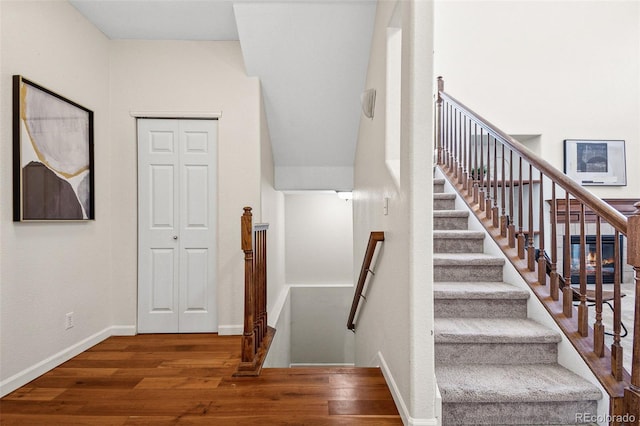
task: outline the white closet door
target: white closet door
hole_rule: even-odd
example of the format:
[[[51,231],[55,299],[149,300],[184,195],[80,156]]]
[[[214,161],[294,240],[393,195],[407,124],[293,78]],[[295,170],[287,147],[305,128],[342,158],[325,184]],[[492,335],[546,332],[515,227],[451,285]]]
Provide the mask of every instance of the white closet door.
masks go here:
[[[216,185],[217,121],[208,120],[139,119],[138,124],[138,247],[138,332],[217,332],[215,273],[216,221]]]

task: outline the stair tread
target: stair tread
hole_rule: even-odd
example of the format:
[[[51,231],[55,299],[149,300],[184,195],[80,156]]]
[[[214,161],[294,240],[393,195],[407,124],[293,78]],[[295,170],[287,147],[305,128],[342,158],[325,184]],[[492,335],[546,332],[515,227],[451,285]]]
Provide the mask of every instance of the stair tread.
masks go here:
[[[463,239],[485,239],[485,233],[480,231],[460,230],[434,230],[433,233],[434,238]]]
[[[449,266],[453,265],[468,266],[499,266],[504,265],[505,260],[502,258],[482,253],[433,253],[433,266]]]
[[[434,193],[433,195],[434,199],[445,200],[452,200],[456,198],[456,194],[452,193]]]
[[[446,365],[436,366],[436,375],[443,403],[468,402],[530,402],[599,400],[603,396],[596,386],[557,364],[531,364],[529,365]]]
[[[436,217],[467,217],[469,216],[469,212],[465,210],[434,210],[433,212],[433,216]]]
[[[434,299],[528,299],[530,295],[528,291],[515,287],[514,285],[502,282],[434,282]]]
[[[525,318],[436,318],[434,327],[436,343],[557,343],[561,341],[561,336],[556,332],[532,320]]]

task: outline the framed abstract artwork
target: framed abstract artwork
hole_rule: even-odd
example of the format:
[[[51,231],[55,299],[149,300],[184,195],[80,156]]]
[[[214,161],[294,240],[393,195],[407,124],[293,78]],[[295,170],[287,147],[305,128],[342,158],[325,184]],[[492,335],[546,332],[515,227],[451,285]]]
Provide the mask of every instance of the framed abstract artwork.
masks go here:
[[[13,171],[14,221],[74,221],[95,219],[94,196],[94,132],[92,111],[18,75],[13,75]]]
[[[626,169],[625,140],[585,140],[569,139],[564,141],[564,170],[565,174],[583,186],[626,186]]]

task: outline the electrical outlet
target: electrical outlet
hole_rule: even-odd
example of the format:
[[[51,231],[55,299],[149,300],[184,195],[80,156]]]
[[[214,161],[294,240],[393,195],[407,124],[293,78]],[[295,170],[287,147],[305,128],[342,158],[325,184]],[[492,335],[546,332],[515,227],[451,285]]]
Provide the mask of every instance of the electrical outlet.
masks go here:
[[[66,314],[65,319],[65,329],[69,329],[73,327],[74,327],[74,313],[72,312],[70,312]]]

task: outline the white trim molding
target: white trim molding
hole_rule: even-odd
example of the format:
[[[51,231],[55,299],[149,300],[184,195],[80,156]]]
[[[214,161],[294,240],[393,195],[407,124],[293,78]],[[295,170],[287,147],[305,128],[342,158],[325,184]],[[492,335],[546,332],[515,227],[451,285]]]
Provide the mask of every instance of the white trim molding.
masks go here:
[[[111,328],[110,326],[111,332],[111,336],[135,336],[137,333],[137,327],[135,326],[112,326]]]
[[[162,118],[169,119],[173,118],[188,119],[218,119],[222,117],[222,112],[220,111],[209,112],[179,111],[130,111],[130,116],[136,118]]]
[[[316,367],[339,368],[342,367],[355,367],[355,363],[292,363],[288,366],[291,368],[295,368]]]
[[[218,328],[218,334],[222,336],[223,335],[242,335],[244,331],[244,325],[219,325]]]
[[[419,419],[411,417],[409,410],[406,405],[398,387],[388,366],[380,350],[377,354],[377,358],[379,366],[390,390],[393,398],[395,402],[404,425],[413,426],[439,426],[439,419]]]

